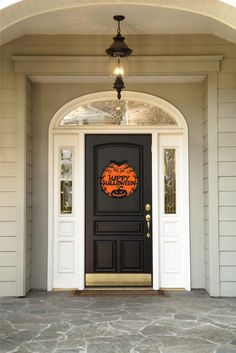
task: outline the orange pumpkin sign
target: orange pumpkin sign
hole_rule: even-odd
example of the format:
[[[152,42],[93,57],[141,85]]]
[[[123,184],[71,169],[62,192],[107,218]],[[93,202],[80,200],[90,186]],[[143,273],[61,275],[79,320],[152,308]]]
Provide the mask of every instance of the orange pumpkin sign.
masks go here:
[[[118,198],[127,197],[131,195],[136,189],[138,181],[138,178],[133,168],[125,161],[118,162],[116,161],[111,161],[111,163],[105,167],[100,178],[100,182],[102,189],[108,197]]]

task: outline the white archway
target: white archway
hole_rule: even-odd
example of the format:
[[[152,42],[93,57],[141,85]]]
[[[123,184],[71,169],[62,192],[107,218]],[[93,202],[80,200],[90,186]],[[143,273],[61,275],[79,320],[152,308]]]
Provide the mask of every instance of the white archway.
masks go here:
[[[181,209],[181,220],[178,226],[183,235],[182,243],[183,241],[184,266],[183,264],[184,271],[182,275],[183,279],[183,288],[190,291],[190,275],[189,222],[188,151],[188,128],[184,116],[175,106],[161,98],[148,94],[126,91],[122,95],[123,99],[128,99],[151,104],[163,110],[176,120],[177,125],[173,126],[99,126],[96,127],[92,126],[59,126],[61,119],[67,114],[79,106],[96,101],[115,100],[115,93],[109,91],[90,94],[75,99],[62,106],[54,115],[51,120],[49,128],[49,176],[48,191],[49,189],[48,202],[49,215],[48,224],[48,282],[47,287],[49,291],[58,286],[59,282],[54,280],[55,258],[55,247],[54,243],[58,212],[55,212],[55,207],[58,202],[58,195],[57,177],[58,171],[55,172],[55,166],[58,162],[58,146],[73,146],[74,150],[78,150],[76,160],[79,160],[77,167],[79,171],[76,177],[78,184],[77,197],[79,194],[80,204],[76,210],[77,213],[75,219],[79,219],[78,224],[72,227],[77,229],[78,238],[74,238],[73,243],[77,247],[75,271],[75,279],[65,285],[59,284],[59,287],[66,288],[76,287],[74,288],[84,289],[84,277],[85,273],[84,264],[85,255],[84,250],[85,238],[85,230],[84,217],[85,213],[84,204],[85,196],[84,187],[85,183],[84,176],[85,165],[84,140],[86,134],[97,134],[101,133],[112,134],[123,134],[130,133],[139,134],[146,133],[152,135],[152,162],[153,168],[152,172],[153,188],[153,216],[153,233],[160,234],[160,238],[163,231],[160,227],[159,210],[159,202],[156,195],[163,196],[161,193],[162,183],[159,179],[158,173],[162,167],[158,164],[162,157],[159,151],[164,146],[174,146],[178,149],[180,170],[178,178],[180,180],[181,194],[180,200],[178,201]],[[153,262],[153,289],[159,289],[161,284],[159,274],[161,265],[159,263],[159,259]],[[160,253],[160,239],[156,237],[153,241],[153,258],[159,258],[155,255]],[[58,143],[54,144],[58,135]],[[73,143],[72,136],[76,136]],[[165,143],[161,142],[165,136]],[[174,144],[170,141],[174,140]]]

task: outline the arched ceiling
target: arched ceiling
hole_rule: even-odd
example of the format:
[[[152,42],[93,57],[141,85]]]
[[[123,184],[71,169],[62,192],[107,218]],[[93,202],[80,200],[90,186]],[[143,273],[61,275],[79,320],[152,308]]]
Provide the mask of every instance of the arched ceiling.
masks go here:
[[[122,14],[126,16],[126,20],[122,24],[122,33],[127,34],[180,34],[203,33],[212,34],[236,43],[236,8],[218,0],[135,0],[69,0],[22,0],[14,4],[1,10],[0,19],[0,39],[2,44],[12,40],[23,35],[32,34],[114,34],[116,30],[116,24],[112,17],[116,14]]]

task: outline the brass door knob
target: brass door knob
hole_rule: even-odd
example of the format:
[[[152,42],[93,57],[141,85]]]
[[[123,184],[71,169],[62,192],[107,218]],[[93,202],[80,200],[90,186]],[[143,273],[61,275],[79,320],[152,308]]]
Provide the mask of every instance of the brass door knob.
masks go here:
[[[151,205],[147,203],[145,206],[145,209],[148,213],[151,209]]]

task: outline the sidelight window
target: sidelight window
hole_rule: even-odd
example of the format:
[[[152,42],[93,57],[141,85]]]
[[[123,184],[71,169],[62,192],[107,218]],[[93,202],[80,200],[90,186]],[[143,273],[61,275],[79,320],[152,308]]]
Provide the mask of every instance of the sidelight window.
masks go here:
[[[65,147],[60,149],[60,168],[61,166],[60,173],[60,195],[61,193],[60,202],[60,213],[63,214],[71,214],[72,212],[72,148]]]
[[[164,149],[164,196],[165,200],[164,201],[165,205],[164,210],[165,208],[165,214],[175,214],[176,212],[176,149],[172,149],[168,148],[169,149]]]

